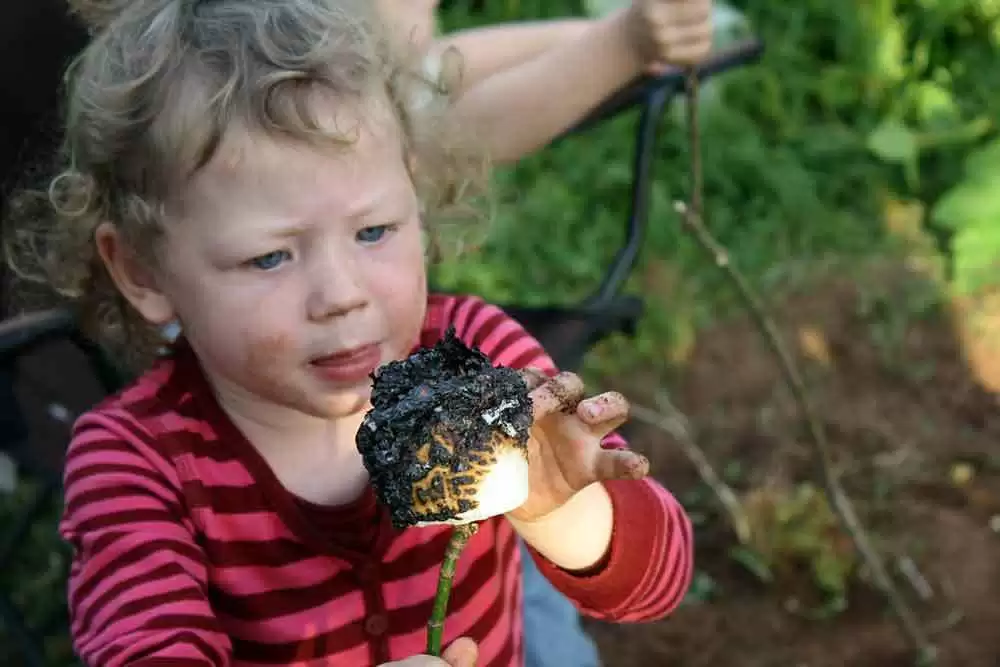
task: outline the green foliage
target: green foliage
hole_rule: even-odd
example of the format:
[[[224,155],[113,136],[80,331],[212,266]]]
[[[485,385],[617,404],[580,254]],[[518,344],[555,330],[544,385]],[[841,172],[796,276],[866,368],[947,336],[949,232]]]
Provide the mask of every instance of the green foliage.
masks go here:
[[[758,489],[746,494],[744,506],[752,527],[751,543],[733,549],[731,556],[757,577],[768,583],[795,578],[796,574],[804,573],[820,594],[820,605],[800,612],[814,617],[839,612],[846,608],[848,590],[852,577],[857,573],[858,559],[848,536],[840,529],[838,521],[823,492],[812,484],[804,483],[790,489]]]
[[[994,140],[968,157],[963,178],[938,201],[932,213],[932,222],[950,234],[950,254],[953,260],[953,279],[956,287],[965,294],[1000,284],[1000,140]]]
[[[65,582],[69,564],[68,548],[60,539],[56,529],[61,508],[54,503],[44,509],[25,537],[16,545],[12,565],[0,572],[0,589],[10,592],[11,600],[21,612],[27,625],[36,632],[48,627],[54,619],[64,618],[66,601]],[[21,479],[14,493],[0,495],[0,542],[6,547],[7,533],[29,504],[33,503],[40,490],[36,484]],[[74,664],[72,649],[68,637],[60,633],[45,636],[43,649],[48,666],[59,667]],[[0,665],[19,665],[19,655],[16,651],[17,644],[7,628],[0,622]]]
[[[1000,107],[996,1],[808,0],[791,5],[773,0],[738,0],[733,3],[767,45],[762,62],[722,76],[702,111],[703,161],[709,226],[753,282],[767,291],[770,277],[786,274],[780,267],[818,262],[831,256],[861,258],[894,250],[883,220],[886,194],[931,206],[962,179],[963,156],[995,135],[991,111]],[[444,264],[435,275],[436,282],[451,289],[467,289],[502,302],[568,302],[584,297],[597,283],[620,242],[628,207],[635,114],[572,138],[502,171],[496,178],[503,205],[490,236],[477,253]],[[681,229],[670,203],[688,195],[688,159],[681,99],[665,120],[656,161],[650,227],[638,271],[628,289],[643,292],[650,306],[635,340],[611,340],[590,358],[590,368],[596,373],[669,372],[705,322],[728,314],[738,304],[724,278]],[[448,30],[479,23],[579,14],[582,8],[569,0],[538,2],[494,0],[483,17],[471,17],[458,3],[441,22]],[[958,284],[987,256],[985,226],[969,223],[958,236],[944,223],[931,228],[942,252],[956,255],[951,267]],[[656,282],[665,267],[670,283]]]
[[[709,602],[717,596],[719,592],[717,584],[711,576],[697,569],[692,576],[692,581],[685,596],[682,601],[682,606],[695,606]]]
[[[864,17],[879,38],[877,52],[878,101],[886,116],[868,138],[871,151],[887,162],[901,166],[910,192],[921,193],[920,165],[935,160],[944,161],[950,177],[939,179],[942,186],[952,186],[936,204],[931,219],[941,237],[946,238],[953,286],[962,293],[1000,285],[1000,225],[1000,195],[995,194],[1000,172],[1000,153],[995,140],[973,154],[963,176],[949,153],[974,147],[995,130],[992,110],[996,104],[983,93],[995,91],[1000,80],[992,63],[1000,53],[1000,4],[994,0],[923,0],[915,4],[885,0],[865,5]]]
[[[782,266],[806,264],[832,256],[859,258],[895,250],[883,223],[885,195],[932,204],[962,179],[962,156],[994,135],[991,111],[1000,107],[997,0],[858,0],[839,2],[808,0],[792,5],[771,0],[738,0],[733,2],[767,46],[761,63],[722,76],[702,114],[705,185],[710,227],[750,279],[767,291],[769,277],[783,275]],[[628,203],[634,124],[633,114],[561,143],[499,173],[498,184],[503,205],[492,233],[479,251],[441,266],[435,281],[451,289],[468,289],[502,302],[566,302],[584,297],[597,283],[621,239]],[[640,267],[629,289],[643,292],[650,307],[635,340],[612,340],[591,356],[590,367],[596,374],[626,373],[642,369],[667,373],[706,321],[726,315],[736,304],[730,287],[700,249],[683,233],[670,202],[687,196],[688,157],[681,99],[665,120],[656,163],[650,226]],[[931,228],[943,252],[952,254],[955,282],[964,285],[990,255],[987,223],[966,223],[958,233],[946,223]],[[478,23],[578,14],[582,9],[568,0],[538,2],[493,0],[483,17],[470,17],[460,5],[441,21],[448,30]],[[951,200],[986,198],[989,177],[985,176]],[[597,14],[622,1],[589,3]],[[665,266],[672,280],[667,284],[655,281]]]

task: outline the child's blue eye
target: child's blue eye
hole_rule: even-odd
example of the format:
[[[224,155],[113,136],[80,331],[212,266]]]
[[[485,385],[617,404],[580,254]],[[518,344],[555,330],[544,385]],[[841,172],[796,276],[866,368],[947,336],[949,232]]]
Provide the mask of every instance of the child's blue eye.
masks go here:
[[[394,228],[394,225],[377,225],[361,229],[356,235],[357,240],[362,243],[369,244],[378,242],[389,232]]]
[[[291,257],[290,253],[284,249],[280,251],[275,251],[250,259],[249,264],[254,268],[266,271],[272,270]]]

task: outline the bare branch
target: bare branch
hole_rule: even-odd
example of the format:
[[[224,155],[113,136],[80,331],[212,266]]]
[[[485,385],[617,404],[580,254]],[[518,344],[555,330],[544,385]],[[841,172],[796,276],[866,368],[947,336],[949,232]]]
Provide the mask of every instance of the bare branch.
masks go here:
[[[686,418],[669,403],[664,395],[657,400],[660,411],[630,402],[630,415],[640,421],[663,431],[673,438],[695,468],[704,483],[711,488],[729,519],[732,527],[739,541],[743,544],[748,543],[751,537],[751,525],[743,507],[734,491],[719,476],[700,447],[696,443],[692,435]]]
[[[715,239],[704,223],[701,164],[700,132],[698,118],[698,93],[699,85],[696,69],[690,69],[687,78],[687,113],[691,162],[691,205],[678,202],[674,205],[684,226],[721,269],[733,284],[778,361],[782,373],[800,410],[811,437],[821,483],[835,513],[869,570],[874,582],[884,595],[897,618],[904,633],[916,651],[918,664],[925,665],[935,660],[937,652],[918,622],[915,615],[892,580],[882,560],[872,545],[848,497],[840,484],[833,465],[830,448],[820,421],[812,406],[802,378],[776,326],[747,280],[733,265],[725,248]]]

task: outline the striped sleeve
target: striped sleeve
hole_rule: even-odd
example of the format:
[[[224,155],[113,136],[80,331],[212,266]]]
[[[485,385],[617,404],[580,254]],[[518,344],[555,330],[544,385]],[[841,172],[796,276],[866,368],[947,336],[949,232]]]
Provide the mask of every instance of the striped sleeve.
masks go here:
[[[89,667],[230,665],[230,639],[219,629],[206,596],[207,578],[205,560],[184,514],[169,463],[151,448],[152,437],[127,417],[107,412],[90,412],[78,420],[67,456],[65,475],[65,504],[60,532],[73,548],[68,595],[75,650]]]
[[[530,550],[542,573],[585,614],[608,621],[631,622],[651,621],[664,617],[678,606],[688,589],[693,573],[693,538],[690,520],[680,503],[660,483],[648,478],[640,481],[613,481],[604,483],[613,504],[614,527],[610,549],[604,563],[588,573],[569,573],[556,566],[534,551]],[[499,308],[474,297],[457,298],[448,319],[464,343],[480,348],[494,363],[516,368],[535,367],[551,375],[557,371],[553,360],[524,328]],[[618,434],[612,434],[602,444],[607,448],[620,448],[628,446]]]

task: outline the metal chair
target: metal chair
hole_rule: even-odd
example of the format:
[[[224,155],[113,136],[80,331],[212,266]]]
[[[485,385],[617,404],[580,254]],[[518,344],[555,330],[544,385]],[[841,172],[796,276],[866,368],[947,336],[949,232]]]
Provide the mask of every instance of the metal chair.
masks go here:
[[[684,77],[677,71],[654,77],[643,77],[627,85],[588,114],[569,134],[578,134],[624,112],[638,108],[630,204],[622,244],[601,281],[587,298],[576,304],[535,307],[507,303],[504,308],[540,340],[561,368],[577,369],[591,346],[616,332],[633,333],[644,308],[641,299],[621,291],[639,256],[648,220],[653,160],[660,120],[668,103],[684,90]],[[28,372],[17,374],[28,388],[29,400],[45,416],[53,383],[74,390],[87,383],[95,399],[117,391],[127,380],[102,351],[80,333],[72,310],[56,309],[13,317],[0,323],[0,367],[9,367],[51,345],[61,346],[62,355],[73,349],[79,365],[73,378],[64,367],[49,368],[49,389],[41,377],[31,378]],[[0,572],[8,568],[18,554],[24,536],[46,507],[60,498],[63,440],[53,447],[42,447],[36,434],[30,431],[26,439],[0,444],[0,449],[17,462],[27,474],[41,482],[37,499],[24,508],[14,525],[4,527],[0,546]],[[7,593],[0,591],[0,624],[17,646],[23,664],[29,667],[44,667],[42,643],[46,634],[67,632],[64,612],[36,627],[29,627]],[[759,42],[750,40],[714,54],[700,69],[702,79],[757,60],[763,48]],[[0,155],[0,177],[17,171],[16,164],[25,164],[23,150],[17,155]],[[51,110],[44,105],[53,103],[43,86],[36,90],[35,114]],[[47,416],[66,432],[74,414],[57,411]],[[61,26],[68,50],[80,37],[70,26]],[[49,62],[50,72],[39,77],[55,87],[58,79],[50,75],[61,61],[57,57]],[[42,140],[36,146],[51,145],[52,127],[40,129]],[[12,63],[12,59],[0,57],[0,63]]]

